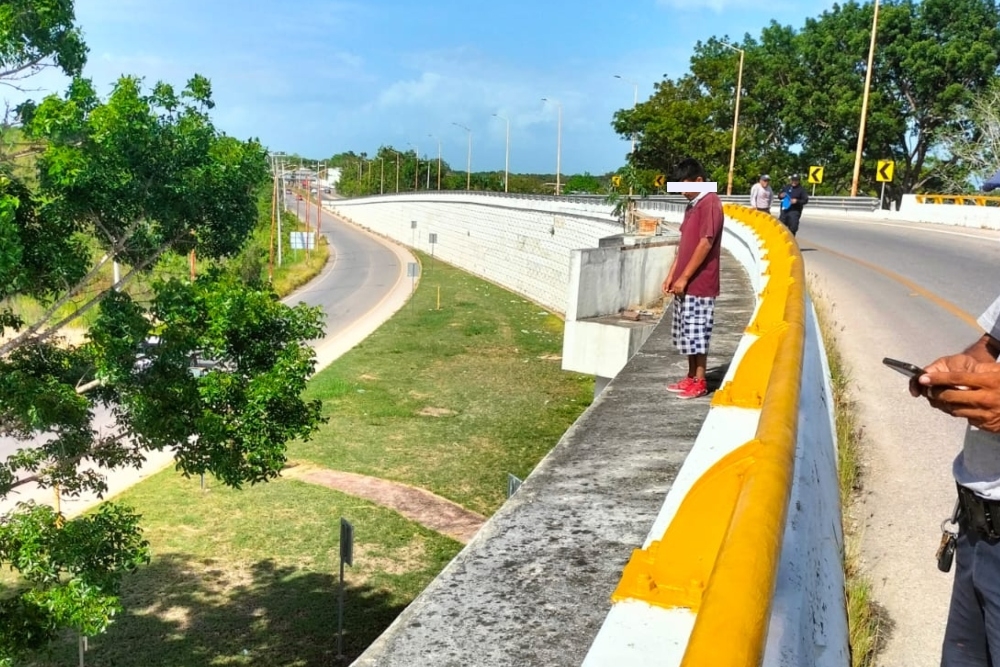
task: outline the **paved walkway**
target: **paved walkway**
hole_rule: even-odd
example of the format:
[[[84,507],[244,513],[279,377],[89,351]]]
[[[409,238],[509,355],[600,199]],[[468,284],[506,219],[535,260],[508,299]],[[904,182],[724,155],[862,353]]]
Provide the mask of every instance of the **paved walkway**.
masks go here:
[[[397,512],[408,519],[465,544],[470,540],[482,526],[486,518],[459,505],[424,489],[380,478],[321,468],[306,464],[290,466],[284,471],[282,476],[324,486],[354,496],[366,499]]]

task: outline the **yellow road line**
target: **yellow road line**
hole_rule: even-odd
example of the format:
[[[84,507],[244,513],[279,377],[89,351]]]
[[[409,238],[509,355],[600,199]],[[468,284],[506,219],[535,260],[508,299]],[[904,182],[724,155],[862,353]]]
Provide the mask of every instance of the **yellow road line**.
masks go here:
[[[808,244],[818,250],[862,266],[876,272],[893,281],[903,285],[918,295],[948,312],[977,331],[981,333],[982,329],[974,317],[955,304],[937,295],[899,274],[885,268],[858,258],[833,250],[819,244],[809,241]]]

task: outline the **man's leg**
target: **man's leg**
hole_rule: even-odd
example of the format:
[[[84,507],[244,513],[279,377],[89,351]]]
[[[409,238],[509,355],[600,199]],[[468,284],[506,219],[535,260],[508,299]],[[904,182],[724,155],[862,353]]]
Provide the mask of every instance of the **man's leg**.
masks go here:
[[[976,547],[979,541],[974,534],[970,539],[967,529],[960,532],[955,557],[956,569],[942,652],[941,667],[992,667],[987,641],[986,622],[984,618],[984,610],[980,603],[974,580],[975,570],[983,565],[978,562]]]
[[[790,209],[789,208],[786,225],[794,237],[797,233],[801,214],[801,211]]]
[[[985,639],[988,646],[989,665],[1000,664],[1000,542],[991,542],[980,540],[974,544],[973,582],[979,595],[979,601],[984,615]]]
[[[706,376],[707,358],[707,354],[697,354],[689,356],[689,363],[692,368],[691,376],[699,379],[704,380]]]

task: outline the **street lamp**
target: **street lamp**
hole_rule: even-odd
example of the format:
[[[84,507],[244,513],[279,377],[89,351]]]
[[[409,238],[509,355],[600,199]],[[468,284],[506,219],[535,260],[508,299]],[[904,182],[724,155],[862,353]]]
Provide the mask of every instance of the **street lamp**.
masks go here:
[[[441,189],[441,139],[432,134],[427,135],[432,138],[437,140],[438,147],[437,168],[437,190],[440,191]],[[428,180],[429,178],[429,171],[428,173]],[[429,184],[428,187],[429,190]]]
[[[380,156],[378,159],[380,160],[380,195],[384,194],[384,157]]]
[[[734,123],[732,137],[732,142],[727,185],[727,195],[731,195],[733,178],[739,114],[740,102],[742,90],[742,76],[745,51],[725,42],[719,42],[723,45],[740,53],[737,87],[735,93],[735,100]]]
[[[467,173],[467,191],[471,191],[471,165],[472,143],[472,132],[470,128],[456,122],[451,123],[467,131],[468,135]]]
[[[879,7],[879,0],[875,0],[873,20],[864,92],[856,154],[852,180],[851,197],[857,196],[859,182],[863,143],[866,125],[866,119],[871,79],[873,67],[873,60],[876,42],[877,27]]]
[[[561,171],[561,129],[562,107],[561,103],[547,98],[542,98],[542,102],[551,102],[556,105],[558,110],[557,133],[557,163],[556,180],[555,193],[557,196],[561,194],[561,179],[560,175]]]
[[[510,132],[510,122],[508,118],[494,112],[493,116],[505,121],[506,125],[505,164],[504,193],[508,193],[509,169],[509,154]]]
[[[614,78],[616,78],[625,81],[633,85],[634,91],[634,99],[633,110],[637,107],[638,99],[638,83],[615,73]],[[631,152],[634,158],[636,140],[636,136],[633,131],[631,138]]]

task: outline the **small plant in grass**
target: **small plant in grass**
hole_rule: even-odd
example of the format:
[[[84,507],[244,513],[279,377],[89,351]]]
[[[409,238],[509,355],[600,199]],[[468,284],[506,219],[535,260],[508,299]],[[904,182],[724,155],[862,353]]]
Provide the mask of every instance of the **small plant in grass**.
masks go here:
[[[637,229],[637,200],[648,196],[648,190],[637,169],[632,164],[628,164],[614,175],[605,202],[613,206],[612,215],[617,218],[622,225],[625,233],[634,233]]]

